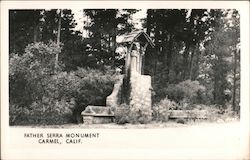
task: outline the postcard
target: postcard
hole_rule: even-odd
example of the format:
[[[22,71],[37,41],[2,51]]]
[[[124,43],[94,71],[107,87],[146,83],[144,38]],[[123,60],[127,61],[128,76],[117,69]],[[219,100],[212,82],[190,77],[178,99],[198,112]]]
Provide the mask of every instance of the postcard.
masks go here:
[[[249,1],[94,1],[2,1],[1,7],[1,159],[171,159],[216,159],[249,159],[249,61]]]

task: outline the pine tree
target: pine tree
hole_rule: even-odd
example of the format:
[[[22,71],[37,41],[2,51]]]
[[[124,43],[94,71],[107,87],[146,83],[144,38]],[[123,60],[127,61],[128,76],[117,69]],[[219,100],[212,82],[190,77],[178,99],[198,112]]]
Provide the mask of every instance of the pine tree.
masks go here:
[[[209,57],[206,66],[210,65],[211,66],[208,75],[211,79],[213,86],[213,99],[215,104],[221,105],[225,105],[226,102],[230,101],[230,95],[226,91],[230,88],[230,84],[228,80],[228,76],[231,70],[231,65],[230,60],[232,59],[231,48],[232,43],[231,42],[230,32],[226,26],[227,22],[226,16],[225,16],[227,12],[224,10],[212,10],[211,13],[213,15],[214,19],[213,25],[214,27],[212,28],[213,32],[209,35],[209,38],[205,46],[206,57]]]
[[[124,33],[129,32],[133,29],[133,25],[129,20],[131,19],[131,15],[135,13],[138,10],[132,9],[121,10],[115,9],[85,9],[84,12],[85,14],[91,22],[84,28],[88,31],[89,35],[89,41],[91,46],[92,54],[95,58],[97,64],[104,64],[109,65],[113,67],[115,66],[115,60],[116,40],[116,36]]]

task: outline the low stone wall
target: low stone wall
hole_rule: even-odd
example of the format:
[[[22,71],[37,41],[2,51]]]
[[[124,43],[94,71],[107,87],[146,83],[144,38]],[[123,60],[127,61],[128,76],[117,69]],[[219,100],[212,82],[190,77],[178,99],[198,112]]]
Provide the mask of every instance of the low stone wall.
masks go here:
[[[210,114],[205,110],[169,110],[169,119],[206,119],[208,118],[208,114]]]

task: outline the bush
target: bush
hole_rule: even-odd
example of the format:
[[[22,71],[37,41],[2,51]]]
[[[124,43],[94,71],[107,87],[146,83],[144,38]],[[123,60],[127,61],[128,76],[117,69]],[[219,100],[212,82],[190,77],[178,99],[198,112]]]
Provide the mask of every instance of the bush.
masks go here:
[[[29,115],[29,108],[25,107],[21,107],[15,104],[10,104],[9,107],[9,123],[10,125],[14,125],[19,124],[17,125],[23,124],[23,125],[27,124],[29,120],[27,115]]]
[[[130,107],[129,118],[129,122],[134,124],[138,123],[143,124],[149,123],[152,119],[152,112],[153,112],[151,108],[147,108],[143,106],[139,105],[135,105],[137,104],[134,105]]]
[[[37,115],[36,111],[39,111],[39,106],[43,109],[45,105],[43,100],[47,99],[52,102],[60,102],[64,99],[54,98],[57,94],[54,92],[55,88],[50,88],[50,84],[55,84],[56,82],[53,78],[53,74],[56,72],[55,67],[55,55],[60,52],[61,48],[53,42],[50,42],[47,44],[40,42],[28,45],[25,50],[25,53],[22,55],[13,55],[10,59],[9,77],[10,87],[9,89],[10,93],[10,124],[37,124],[40,117],[32,117],[32,115]],[[51,116],[55,118],[58,116],[56,114]],[[47,113],[39,113],[42,115]],[[48,110],[52,112],[54,110]]]
[[[170,84],[167,88],[163,88],[159,90],[157,96],[161,99],[167,95],[169,99],[179,103],[182,101],[184,101],[188,103],[199,103],[203,97],[204,91],[205,91],[205,87],[201,85],[200,85],[198,81],[193,81],[188,80],[175,84]]]
[[[138,124],[136,123],[144,124],[149,123],[151,120],[152,115],[152,111],[151,109],[143,108],[140,106],[130,106],[125,104],[121,104],[123,105],[118,106],[115,111],[115,122],[118,124],[123,124],[127,123]]]
[[[15,55],[10,58],[10,72],[9,77],[10,81],[10,120],[10,124],[16,125],[21,124],[58,124],[76,122],[81,122],[82,118],[80,114],[82,110],[84,110],[86,106],[90,104],[97,105],[105,105],[107,96],[112,92],[113,85],[117,78],[117,74],[109,68],[105,68],[101,70],[85,68],[87,69],[79,68],[75,71],[69,72],[62,72],[59,66],[55,71],[54,63],[55,55],[61,49],[51,41],[49,44],[39,43],[28,45],[23,56]]]
[[[164,122],[168,121],[169,115],[169,109],[173,109],[176,108],[177,104],[173,101],[169,100],[166,96],[166,98],[162,100],[158,103],[153,106],[153,119],[157,121]]]
[[[211,122],[226,121],[237,120],[239,119],[239,115],[233,111],[231,105],[228,104],[224,106],[220,105],[206,105],[200,104],[198,105],[193,105],[193,110],[202,110],[206,111],[206,113],[208,118],[207,120]]]
[[[114,114],[115,112],[115,123],[119,124],[123,124],[131,122],[129,120],[129,116],[130,108],[129,106],[125,104],[122,104],[116,108],[115,109]]]
[[[64,100],[58,101],[51,98],[44,98],[44,100],[40,102],[33,102],[31,106],[29,108],[27,107],[20,107],[15,105],[11,105],[10,108],[10,125],[28,125],[32,124],[47,125],[63,124],[71,122],[72,116],[72,110],[75,104],[74,103],[74,99],[68,102]]]
[[[60,52],[60,47],[55,44],[56,43],[50,42],[49,44],[45,44],[41,42],[36,43],[28,45],[25,50],[25,52],[22,56],[16,54],[11,57],[9,63],[9,75],[10,89],[9,87],[10,95],[10,101],[15,104],[19,106],[29,106],[35,101],[40,99],[41,100],[44,95],[46,85],[50,84],[48,81],[55,71],[55,55]]]
[[[103,70],[85,68],[87,69],[79,68],[77,68],[79,69],[72,73],[77,77],[78,84],[76,90],[75,88],[76,94],[76,102],[77,104],[74,110],[74,115],[75,121],[79,123],[82,122],[81,112],[85,109],[86,106],[90,104],[93,105],[106,105],[106,100],[107,96],[111,94],[113,89],[114,84],[118,79],[119,74],[117,74],[112,70],[108,68],[107,68]]]

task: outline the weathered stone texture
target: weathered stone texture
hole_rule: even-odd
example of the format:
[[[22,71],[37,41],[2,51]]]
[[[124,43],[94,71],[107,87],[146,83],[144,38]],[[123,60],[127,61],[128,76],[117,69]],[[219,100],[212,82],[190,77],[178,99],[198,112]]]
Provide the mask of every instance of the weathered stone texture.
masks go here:
[[[130,79],[130,92],[129,105],[132,107],[137,107],[143,110],[146,109],[152,110],[151,109],[152,103],[151,96],[151,92],[152,88],[151,83],[151,77],[146,75],[141,75],[136,73],[132,73]]]
[[[94,106],[90,105],[86,107],[86,109],[80,114],[82,115],[84,124],[100,124],[109,123],[113,122],[114,117],[114,113],[112,112],[111,107],[101,106]]]
[[[117,106],[121,104],[122,96],[121,89],[122,91],[123,77],[125,76],[121,76],[118,82],[115,83],[114,86],[112,93],[107,97],[106,102],[107,107],[112,107],[112,108]]]

